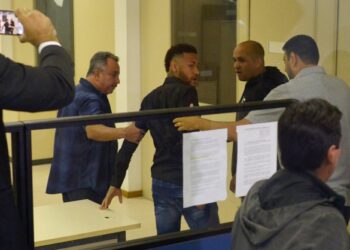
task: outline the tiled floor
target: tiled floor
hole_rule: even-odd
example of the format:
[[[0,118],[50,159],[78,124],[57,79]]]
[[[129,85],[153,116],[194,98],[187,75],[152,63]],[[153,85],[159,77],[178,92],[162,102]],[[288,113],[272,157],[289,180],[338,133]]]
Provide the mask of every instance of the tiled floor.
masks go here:
[[[124,199],[121,205],[115,198],[112,202],[110,209],[123,213],[137,220],[141,223],[141,228],[127,231],[127,240],[135,239],[155,235],[156,233],[153,206],[153,202],[147,199],[140,197],[141,198]],[[38,206],[61,203],[62,202],[61,195],[49,195],[45,193],[46,186],[49,169],[49,165],[33,166],[33,178],[34,206]],[[221,222],[227,222],[232,221],[240,203],[239,199],[235,198],[232,193],[228,193],[228,197],[225,201],[219,202],[219,213]],[[182,223],[182,230],[188,228],[184,220]]]

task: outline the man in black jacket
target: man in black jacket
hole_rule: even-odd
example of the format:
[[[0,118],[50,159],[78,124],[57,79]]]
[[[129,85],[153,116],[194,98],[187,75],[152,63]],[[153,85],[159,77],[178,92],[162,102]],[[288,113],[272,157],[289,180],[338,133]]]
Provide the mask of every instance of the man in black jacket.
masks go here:
[[[245,87],[242,95],[239,101],[241,103],[255,101],[262,101],[272,89],[288,81],[287,77],[279,71],[277,67],[265,66],[264,59],[264,50],[261,44],[252,40],[248,40],[237,45],[233,52],[234,68],[236,74],[240,81],[246,81]],[[234,143],[232,159],[232,179],[230,185],[231,191],[235,191],[236,158],[237,154],[237,143]],[[248,113],[246,110],[245,112],[236,112],[236,121],[243,119]]]
[[[156,149],[151,170],[152,176],[152,187],[153,199],[155,210],[157,233],[161,234],[179,231],[180,229],[181,216],[183,215],[188,224],[191,229],[207,228],[219,224],[217,203],[213,203],[183,208],[183,199],[182,186],[183,174],[182,151],[182,133],[177,131],[173,124],[171,119],[159,119],[136,122],[135,126],[145,131],[150,131]],[[198,106],[198,97],[195,87],[197,83],[197,78],[199,74],[198,66],[197,51],[193,46],[186,44],[178,44],[170,48],[165,57],[165,65],[167,76],[163,84],[149,93],[143,100],[141,104],[141,110],[158,109]],[[122,195],[120,189],[132,155],[138,145],[124,140],[122,147],[118,153],[115,172],[108,192],[102,204],[102,208],[107,208],[114,196],[118,196],[121,203]]]
[[[16,15],[24,27],[24,35],[20,37],[20,42],[28,42],[38,48],[40,56],[38,67],[32,67],[17,63],[0,54],[0,249],[26,249],[25,236],[19,218],[18,212],[14,202],[13,192],[11,184],[9,161],[2,114],[3,109],[32,112],[56,109],[68,104],[73,98],[74,93],[73,66],[71,59],[67,53],[60,45],[57,38],[55,30],[49,18],[38,11],[25,11],[20,9],[16,11]]]

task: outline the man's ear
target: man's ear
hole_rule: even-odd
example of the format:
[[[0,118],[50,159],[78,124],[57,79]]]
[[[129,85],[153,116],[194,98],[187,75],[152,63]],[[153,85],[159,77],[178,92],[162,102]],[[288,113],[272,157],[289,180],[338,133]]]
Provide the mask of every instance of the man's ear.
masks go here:
[[[102,72],[102,70],[100,69],[95,69],[93,73],[93,77],[96,79],[98,79],[100,76]]]
[[[328,150],[327,152],[324,160],[320,167],[315,170],[314,172],[316,176],[317,177],[324,182],[326,182],[334,172],[338,162],[338,160],[340,156],[341,151],[340,148],[334,145],[331,145]]]
[[[264,67],[264,59],[260,57],[256,59],[257,61],[257,65],[259,68]]]
[[[333,172],[337,164],[341,153],[341,149],[335,145],[331,145],[329,149],[328,150],[327,155],[327,159],[328,163],[331,165]]]
[[[290,66],[294,67],[292,68],[296,67],[297,63],[298,65],[298,60],[300,60],[299,56],[295,53],[294,52],[290,52],[289,56],[289,60]]]
[[[170,63],[170,70],[168,70],[174,74],[176,74],[178,71],[178,63],[176,59],[172,59]]]

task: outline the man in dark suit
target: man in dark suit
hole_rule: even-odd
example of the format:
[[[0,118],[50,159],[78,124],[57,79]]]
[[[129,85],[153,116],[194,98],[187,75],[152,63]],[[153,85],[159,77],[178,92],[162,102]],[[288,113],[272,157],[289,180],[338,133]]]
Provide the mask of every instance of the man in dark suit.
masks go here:
[[[20,9],[16,11],[16,15],[24,27],[24,35],[20,37],[20,42],[28,42],[38,48],[40,56],[38,67],[32,67],[17,63],[6,57],[0,54],[0,249],[26,249],[25,236],[19,218],[17,208],[15,207],[11,183],[9,161],[2,114],[3,109],[32,112],[56,109],[67,105],[73,98],[74,92],[73,65],[70,57],[60,45],[57,38],[55,30],[49,18],[38,11],[25,11]]]

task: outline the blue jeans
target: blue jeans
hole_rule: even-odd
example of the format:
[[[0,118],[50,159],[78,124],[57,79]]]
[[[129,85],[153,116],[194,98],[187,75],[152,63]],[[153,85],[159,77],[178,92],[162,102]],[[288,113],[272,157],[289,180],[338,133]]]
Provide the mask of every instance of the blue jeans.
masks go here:
[[[152,185],[153,199],[154,203],[157,232],[158,235],[166,233],[175,232],[180,231],[181,219],[182,214],[190,228],[191,229],[203,229],[213,227],[219,224],[218,207],[216,203],[206,204],[203,209],[198,208],[195,206],[183,208],[183,192],[182,187],[171,183],[165,182],[156,179],[152,179]]]

